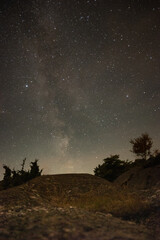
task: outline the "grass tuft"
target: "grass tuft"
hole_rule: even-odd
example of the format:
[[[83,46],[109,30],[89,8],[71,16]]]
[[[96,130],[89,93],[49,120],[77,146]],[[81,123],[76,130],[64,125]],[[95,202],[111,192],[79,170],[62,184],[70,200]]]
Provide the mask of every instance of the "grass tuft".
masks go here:
[[[71,206],[80,208],[88,210],[95,211],[112,214],[113,216],[120,217],[123,219],[128,220],[133,220],[137,222],[138,222],[146,217],[149,211],[150,207],[149,203],[143,200],[139,195],[135,193],[131,193],[128,189],[123,189],[119,191],[118,191],[114,189],[109,189],[111,190],[107,193],[103,194],[95,194],[94,190],[85,194],[79,194],[81,195],[74,197],[76,198],[68,198],[68,196],[63,196],[59,202],[58,200],[58,205],[62,206]]]

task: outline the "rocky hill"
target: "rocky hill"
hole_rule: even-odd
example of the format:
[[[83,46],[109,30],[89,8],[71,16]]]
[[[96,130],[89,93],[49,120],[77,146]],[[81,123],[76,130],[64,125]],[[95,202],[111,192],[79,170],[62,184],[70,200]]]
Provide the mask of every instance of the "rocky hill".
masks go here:
[[[59,199],[65,198],[69,199],[78,198],[78,196],[91,191],[95,191],[107,192],[110,187],[111,189],[111,183],[101,178],[88,174],[60,174],[58,175],[44,175],[31,180],[24,184],[16,187],[10,188],[6,190],[0,191],[0,205],[8,205],[13,206],[17,204],[34,205],[43,205],[43,203],[47,204],[52,202],[54,206]]]
[[[139,198],[130,192],[123,192],[118,186],[118,189],[111,183],[101,178],[88,174],[64,174],[60,175],[49,175],[38,177],[22,185],[5,190],[0,191],[0,240],[48,240],[46,239],[55,240],[80,240],[84,239],[89,240],[119,240],[148,240],[155,239],[159,240],[157,236],[158,231],[154,232],[153,226],[148,230],[149,225],[155,225],[155,218],[149,219],[148,225],[137,224],[132,221],[125,221],[120,218],[124,211],[128,214],[138,211],[143,208],[143,203],[145,206],[145,201],[141,203]],[[118,219],[114,214],[115,212],[119,217]]]
[[[114,183],[120,186],[126,186],[130,188],[131,189],[149,189],[159,185],[160,187],[160,165],[155,165],[157,166],[150,167],[146,167],[144,168],[143,166],[135,167],[132,168],[128,171],[124,173],[117,178]]]

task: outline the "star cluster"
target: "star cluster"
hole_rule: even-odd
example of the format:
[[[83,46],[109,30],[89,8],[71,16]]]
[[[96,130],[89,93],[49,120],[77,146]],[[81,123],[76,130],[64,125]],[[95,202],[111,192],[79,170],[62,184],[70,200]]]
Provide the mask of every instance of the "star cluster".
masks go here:
[[[160,68],[159,64],[160,52],[159,6],[158,1],[120,0],[116,1],[94,0],[71,0],[67,1],[61,0],[50,0],[30,1],[8,0],[2,2],[0,8],[0,62],[0,158],[1,164],[5,163],[11,166],[18,166],[25,156],[29,161],[36,158],[40,159],[40,165],[45,169],[44,173],[87,172],[92,172],[94,167],[104,158],[111,154],[120,154],[122,159],[134,159],[130,151],[129,140],[147,131],[153,138],[155,147],[159,147],[160,135],[158,131],[160,116]]]

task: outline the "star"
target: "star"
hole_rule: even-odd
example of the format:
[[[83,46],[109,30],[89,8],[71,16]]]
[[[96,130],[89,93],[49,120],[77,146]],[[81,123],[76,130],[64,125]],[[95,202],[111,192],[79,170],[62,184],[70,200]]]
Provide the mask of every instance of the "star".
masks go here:
[[[8,165],[16,164],[21,162],[22,157],[30,156],[31,161],[38,157],[43,166],[47,168],[46,173],[51,174],[71,171],[67,167],[67,161],[74,162],[73,172],[86,172],[93,173],[93,163],[97,164],[108,155],[118,153],[121,159],[135,160],[128,146],[129,139],[139,136],[142,132],[149,131],[158,147],[160,140],[160,134],[157,129],[160,117],[160,98],[159,43],[160,35],[158,10],[159,6],[155,1],[128,2],[127,6],[125,1],[117,0],[116,5],[113,0],[108,1],[102,0],[71,1],[71,5],[65,1],[50,0],[46,1],[33,1],[35,4],[26,4],[22,0],[19,7],[17,1],[8,1],[7,8],[1,10],[0,19],[1,24],[0,35],[1,56],[0,61],[0,124],[0,137],[4,140],[0,142],[0,159],[4,159]]]

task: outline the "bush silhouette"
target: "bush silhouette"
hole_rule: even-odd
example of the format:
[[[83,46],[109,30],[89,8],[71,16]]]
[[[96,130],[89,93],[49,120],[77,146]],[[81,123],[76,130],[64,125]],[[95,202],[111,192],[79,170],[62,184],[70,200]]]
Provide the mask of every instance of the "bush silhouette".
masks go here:
[[[31,169],[29,175],[30,173],[30,179],[34,178],[41,175],[42,171],[43,170],[39,170],[39,168],[38,163],[37,165],[38,160],[33,161],[35,162],[31,162],[30,167]]]
[[[135,156],[139,156],[142,158],[134,160],[133,162],[125,161],[119,159],[119,155],[112,155],[109,157],[103,160],[103,164],[99,165],[94,169],[94,173],[95,175],[106,179],[112,182],[113,181],[123,173],[134,167],[145,168],[152,167],[160,164],[160,150],[156,149],[153,153],[151,153],[151,149],[153,144],[152,138],[146,133],[140,135],[140,137],[130,140],[131,145],[132,143],[132,148],[131,152],[132,152],[137,155]]]
[[[144,167],[144,168],[153,167],[157,165],[160,165],[160,154],[159,152],[156,156],[152,156],[145,162]]]
[[[12,172],[10,168],[6,165],[3,165],[3,167],[5,170],[3,181],[3,188],[5,189],[9,187],[11,183],[11,176]]]
[[[153,144],[152,140],[153,139],[149,137],[148,133],[146,133],[142,134],[140,137],[133,139],[131,139],[130,142],[132,144],[132,148],[131,152],[132,152],[138,156],[139,156],[146,160],[151,154],[151,149]]]
[[[15,186],[17,186],[26,182],[32,179],[41,175],[42,171],[42,168],[40,171],[38,164],[38,160],[34,160],[36,161],[30,163],[30,170],[26,171],[27,170],[24,170],[25,163],[26,161],[26,157],[23,161],[21,166],[22,166],[21,170],[17,170],[17,172],[15,169],[11,170],[8,166],[4,165],[3,167],[5,170],[3,181],[3,189],[6,189]]]
[[[123,173],[129,169],[132,164],[132,163],[125,161],[119,159],[119,155],[111,155],[111,156],[103,160],[103,164],[101,165],[97,165],[99,166],[94,169],[94,174],[97,176],[104,178],[112,182],[113,181],[119,176]]]

